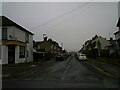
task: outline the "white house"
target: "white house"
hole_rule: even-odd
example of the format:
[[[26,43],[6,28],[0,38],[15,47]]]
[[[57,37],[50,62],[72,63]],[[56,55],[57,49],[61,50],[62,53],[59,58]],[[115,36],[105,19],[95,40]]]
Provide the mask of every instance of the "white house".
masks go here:
[[[106,49],[106,46],[110,46],[111,45],[109,41],[107,40],[105,40],[107,39],[100,36],[99,36],[94,40],[93,39],[92,43],[96,42],[95,47],[95,48],[100,49]]]
[[[118,31],[114,33],[115,37],[116,42],[117,41],[116,47],[119,55],[120,53],[120,16],[117,24],[117,26],[119,30]]]
[[[118,22],[117,23],[118,31],[114,33],[116,42],[116,46],[118,54],[120,54],[120,0],[118,3]]]
[[[11,20],[4,16],[0,16],[0,22],[2,19],[2,25],[0,27],[0,37],[1,35],[0,40],[0,63],[5,64],[9,64],[20,63],[33,61],[33,36],[34,34],[30,32],[21,26],[17,24]]]

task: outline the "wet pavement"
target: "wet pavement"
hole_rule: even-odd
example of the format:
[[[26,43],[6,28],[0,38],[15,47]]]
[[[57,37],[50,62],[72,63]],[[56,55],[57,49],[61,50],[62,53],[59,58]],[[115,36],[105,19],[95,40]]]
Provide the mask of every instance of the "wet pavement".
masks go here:
[[[67,60],[62,61],[58,61],[50,66],[42,70],[40,70],[38,71],[22,77],[9,80],[3,80],[3,88],[119,88],[119,80],[113,78],[106,75],[102,73],[91,65],[87,63],[89,62],[87,61],[79,61],[75,56],[71,56],[66,59]]]
[[[90,58],[88,61],[88,63],[92,65],[94,67],[98,69],[105,74],[116,79],[119,79],[120,81],[120,74],[119,69],[120,71],[120,66],[107,63],[108,62],[99,61],[102,59],[96,59]]]
[[[37,62],[30,62],[18,64],[11,64],[3,65],[2,67],[2,71],[1,69],[2,73],[2,76],[0,76],[4,79],[10,79],[8,80],[18,78],[22,76],[25,76],[38,71],[43,70],[45,69],[43,68],[50,67],[48,66],[57,63],[55,62],[55,58],[51,58],[51,59],[47,61]]]

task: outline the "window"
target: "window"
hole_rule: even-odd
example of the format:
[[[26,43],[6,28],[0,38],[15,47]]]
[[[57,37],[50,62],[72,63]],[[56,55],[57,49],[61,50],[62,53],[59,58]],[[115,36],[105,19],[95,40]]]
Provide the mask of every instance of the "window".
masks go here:
[[[2,28],[2,38],[3,40],[7,40],[7,28]]]
[[[20,57],[19,55],[20,58],[25,58],[25,47],[21,46],[19,48]]]
[[[27,58],[28,56],[28,49],[27,51]]]
[[[27,32],[25,35],[25,39],[28,44],[29,41],[29,34]]]
[[[1,52],[2,54],[1,50],[2,48],[0,44],[0,60],[1,58]]]

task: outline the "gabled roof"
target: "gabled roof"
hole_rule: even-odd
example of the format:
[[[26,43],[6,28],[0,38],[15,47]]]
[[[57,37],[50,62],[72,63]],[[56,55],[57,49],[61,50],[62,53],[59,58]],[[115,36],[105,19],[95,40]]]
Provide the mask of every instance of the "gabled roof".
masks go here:
[[[115,35],[117,34],[120,33],[120,31],[118,31],[113,34]]]
[[[120,27],[120,16],[117,24],[117,27]]]
[[[35,35],[33,33],[27,30],[21,26],[11,20],[4,16],[0,16],[0,21],[2,21],[2,23],[0,23],[0,26],[15,26],[20,29],[33,35]]]

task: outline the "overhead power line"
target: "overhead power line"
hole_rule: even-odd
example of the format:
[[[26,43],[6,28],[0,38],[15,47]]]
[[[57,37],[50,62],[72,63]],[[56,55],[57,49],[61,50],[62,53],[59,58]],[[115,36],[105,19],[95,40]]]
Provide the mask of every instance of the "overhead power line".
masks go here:
[[[89,2],[85,3],[82,5],[74,9],[73,9],[70,11],[63,14],[62,15],[50,20],[49,21],[44,23],[32,28],[31,30],[37,30],[37,29],[49,24],[55,21],[68,15],[69,14],[70,14],[78,10],[79,9],[81,9],[86,6],[90,4],[92,2]]]

